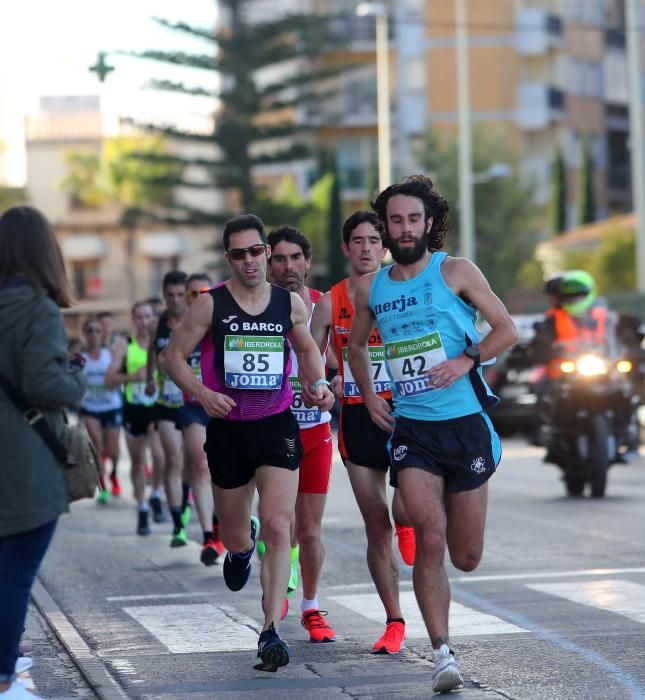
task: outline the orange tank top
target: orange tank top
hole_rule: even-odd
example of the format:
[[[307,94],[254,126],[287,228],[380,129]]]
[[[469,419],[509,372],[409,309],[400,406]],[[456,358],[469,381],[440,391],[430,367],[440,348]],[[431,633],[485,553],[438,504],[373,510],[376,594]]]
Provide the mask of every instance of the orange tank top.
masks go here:
[[[354,307],[348,295],[346,280],[343,280],[330,289],[332,308],[331,340],[339,365],[339,372],[342,378],[344,391],[343,404],[357,404],[363,401],[350,370],[347,360],[347,345],[355,313]],[[368,341],[372,372],[372,377],[375,390],[378,395],[386,399],[391,399],[391,392],[389,388],[389,377],[386,369],[383,342],[378,331],[375,327]]]

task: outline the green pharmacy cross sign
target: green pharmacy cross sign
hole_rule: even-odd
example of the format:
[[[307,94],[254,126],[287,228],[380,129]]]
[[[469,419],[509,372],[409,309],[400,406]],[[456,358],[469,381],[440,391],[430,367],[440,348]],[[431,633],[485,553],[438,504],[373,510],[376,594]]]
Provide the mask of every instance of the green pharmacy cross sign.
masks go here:
[[[114,66],[109,65],[106,61],[107,54],[104,52],[99,52],[98,56],[97,63],[89,68],[90,71],[95,72],[101,83],[103,83],[110,72],[114,70]]]

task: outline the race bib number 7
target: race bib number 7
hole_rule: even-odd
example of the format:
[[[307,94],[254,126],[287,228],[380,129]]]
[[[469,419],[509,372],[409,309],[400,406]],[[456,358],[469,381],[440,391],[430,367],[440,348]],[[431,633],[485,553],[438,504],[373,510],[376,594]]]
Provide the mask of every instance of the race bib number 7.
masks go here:
[[[424,376],[427,371],[447,358],[439,331],[422,337],[385,344],[385,355],[388,367],[393,380],[396,391],[400,396],[412,396],[432,390],[428,377]]]
[[[376,393],[381,393],[390,390],[389,380],[385,366],[385,354],[383,346],[369,346],[368,349],[370,361],[373,385]],[[342,348],[343,370],[343,392],[345,397],[353,397],[360,396],[360,392],[351,371],[347,357],[347,347]]]
[[[281,388],[284,369],[284,336],[262,336],[226,335],[224,341],[224,363],[225,383],[227,387],[239,389],[272,390]]]

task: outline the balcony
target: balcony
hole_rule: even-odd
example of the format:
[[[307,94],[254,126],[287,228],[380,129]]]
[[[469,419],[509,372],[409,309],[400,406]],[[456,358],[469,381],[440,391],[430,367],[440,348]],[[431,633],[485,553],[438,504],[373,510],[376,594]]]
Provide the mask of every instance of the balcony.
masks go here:
[[[526,8],[519,11],[517,15],[517,36],[516,40],[518,53],[523,56],[543,56],[552,48],[559,48],[563,46],[561,17],[551,14],[540,8]]]
[[[528,82],[520,85],[518,91],[518,98],[517,121],[519,128],[527,130],[538,130],[547,128],[550,124],[564,119],[565,97],[563,91],[543,82]]]

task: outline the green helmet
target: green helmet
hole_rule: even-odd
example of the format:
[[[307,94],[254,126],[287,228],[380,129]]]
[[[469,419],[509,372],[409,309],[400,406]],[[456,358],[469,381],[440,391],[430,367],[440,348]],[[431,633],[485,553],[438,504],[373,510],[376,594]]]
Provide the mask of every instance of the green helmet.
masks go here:
[[[592,306],[596,298],[596,287],[594,278],[588,272],[581,270],[573,270],[564,273],[560,284],[559,293],[562,308],[573,316],[581,316]]]

